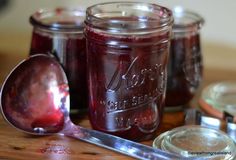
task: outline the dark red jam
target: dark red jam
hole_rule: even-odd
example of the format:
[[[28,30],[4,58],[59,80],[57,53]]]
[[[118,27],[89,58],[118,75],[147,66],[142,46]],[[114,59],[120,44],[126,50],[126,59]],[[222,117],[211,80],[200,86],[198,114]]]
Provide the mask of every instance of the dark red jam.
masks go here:
[[[30,54],[45,53],[52,53],[58,60],[62,65],[66,73],[68,79],[70,90],[70,103],[71,109],[76,109],[74,110],[82,109],[87,107],[87,92],[86,69],[86,48],[85,39],[82,33],[78,34],[78,33],[63,33],[58,32],[54,33],[49,31],[50,32],[43,32],[38,29],[34,29],[32,37],[32,40]]]
[[[171,43],[169,58],[168,69],[167,88],[166,95],[166,106],[178,106],[187,104],[193,97],[196,91],[200,84],[202,77],[203,66],[202,63],[202,57],[200,43],[200,36],[198,32],[197,34],[185,36],[186,37],[176,37],[172,38]]]
[[[164,104],[164,95],[166,75],[165,68],[166,70],[168,51],[168,42],[156,44],[155,42],[168,39],[169,32],[165,32],[162,34],[155,34],[142,37],[128,36],[108,35],[94,31],[87,26],[86,31],[87,43],[89,92],[90,94],[89,106],[90,112],[90,120],[93,128],[105,132],[133,140],[139,140],[148,139],[154,136],[161,120],[162,114],[162,108]],[[123,43],[120,45],[113,45],[113,42]]]
[[[95,5],[86,9],[85,29],[85,33],[87,49],[87,60],[89,95],[89,109],[90,121],[93,128],[107,133],[116,135],[121,137],[138,141],[149,139],[155,135],[161,121],[166,87],[168,53],[169,51],[170,34],[173,21],[172,12],[167,8],[153,4],[132,2],[112,2]]]

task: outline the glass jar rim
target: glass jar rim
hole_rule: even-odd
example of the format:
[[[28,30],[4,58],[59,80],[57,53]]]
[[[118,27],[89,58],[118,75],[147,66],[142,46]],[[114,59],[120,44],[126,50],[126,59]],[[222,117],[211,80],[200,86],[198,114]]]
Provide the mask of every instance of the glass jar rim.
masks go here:
[[[61,31],[73,31],[82,32],[84,27],[85,11],[84,9],[80,8],[60,7],[58,7],[54,9],[43,8],[38,10],[34,13],[31,15],[29,20],[32,25],[46,30]]]
[[[166,7],[155,4],[142,2],[122,2],[108,2],[96,4],[91,6],[86,9],[86,15],[85,24],[93,27],[94,28],[102,31],[105,30],[110,33],[114,34],[118,34],[140,33],[138,34],[146,33],[146,30],[160,30],[172,27],[173,21],[172,11]],[[105,12],[102,9],[109,7],[117,10],[112,10]],[[130,8],[133,11],[132,14],[129,11]],[[142,15],[141,11],[146,13]],[[114,14],[111,16],[108,14]],[[151,14],[153,14],[151,18]]]
[[[202,27],[205,23],[205,21],[203,17],[197,13],[193,11],[191,11],[180,6],[177,6],[173,8],[173,13],[174,21],[173,28],[173,32],[184,32],[188,31],[197,30],[201,29]]]

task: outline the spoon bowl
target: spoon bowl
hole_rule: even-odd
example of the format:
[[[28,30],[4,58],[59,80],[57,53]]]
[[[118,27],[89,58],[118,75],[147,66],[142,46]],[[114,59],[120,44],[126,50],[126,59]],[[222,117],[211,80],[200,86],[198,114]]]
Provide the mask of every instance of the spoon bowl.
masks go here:
[[[57,61],[53,60],[52,57],[41,55],[33,56],[28,59],[23,61],[18,65],[12,71],[5,81],[2,88],[1,97],[2,111],[4,116],[6,120],[16,128],[28,133],[33,134],[38,134],[42,135],[56,133],[62,130],[64,126],[64,120],[65,114],[69,109],[69,95],[67,81],[66,76],[62,68]]]
[[[1,108],[4,118],[14,127],[28,133],[38,135],[46,135],[55,133],[71,137],[97,145],[123,154],[140,159],[162,159],[166,160],[173,159],[181,159],[180,156],[157,149],[138,143],[108,134],[74,125],[70,119],[69,114],[69,89],[67,79],[63,69],[56,59],[48,55],[42,54],[38,54],[29,57],[14,68],[6,79],[2,87],[1,96]]]

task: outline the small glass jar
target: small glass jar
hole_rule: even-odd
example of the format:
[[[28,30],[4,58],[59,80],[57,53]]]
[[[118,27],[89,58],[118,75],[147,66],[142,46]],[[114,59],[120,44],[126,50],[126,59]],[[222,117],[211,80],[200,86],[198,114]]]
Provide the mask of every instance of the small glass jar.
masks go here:
[[[158,148],[162,150],[180,155],[186,158],[196,157],[201,158],[212,160],[233,160],[236,156],[236,147],[233,140],[227,135],[224,132],[217,130],[207,128],[196,125],[185,125],[187,126],[178,127],[169,131],[163,133],[156,138],[153,143],[153,148]]]
[[[154,4],[131,2],[112,2],[94,5],[88,8],[86,13],[85,28],[85,35],[87,40],[88,78],[89,92],[90,96],[89,100],[90,120],[93,128],[105,132],[133,140],[142,140],[151,138],[155,133],[161,120],[166,86],[166,70],[169,48],[169,43],[173,20],[172,13],[169,9]]]
[[[66,73],[68,79],[70,90],[70,112],[74,113],[80,110],[87,108],[87,90],[86,67],[86,42],[85,38],[83,34],[84,24],[85,12],[79,9],[65,8],[57,8],[51,10],[47,9],[43,9],[39,10],[33,14],[30,18],[30,22],[33,27],[32,39],[31,44],[30,55],[41,53],[46,53],[54,55],[62,65]]]
[[[166,94],[166,101],[165,101],[167,108],[177,107],[186,105],[194,96],[195,93],[199,86],[202,79],[202,73],[203,69],[201,48],[200,39],[200,30],[204,22],[203,18],[197,14],[193,12],[185,10],[181,7],[177,7],[173,9],[174,22],[171,41],[170,53],[169,57],[168,68],[167,89]]]

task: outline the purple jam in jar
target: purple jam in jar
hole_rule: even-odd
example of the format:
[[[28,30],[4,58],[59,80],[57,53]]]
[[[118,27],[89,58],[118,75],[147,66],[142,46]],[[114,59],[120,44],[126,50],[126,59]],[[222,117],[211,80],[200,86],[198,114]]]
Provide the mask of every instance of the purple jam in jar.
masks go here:
[[[201,82],[202,78],[203,67],[202,60],[202,55],[200,41],[200,29],[204,21],[198,14],[188,11],[184,10],[181,8],[175,8],[173,12],[174,19],[175,19],[172,32],[173,34],[171,39],[171,43],[169,59],[168,66],[168,74],[167,83],[166,98],[165,102],[167,107],[169,108],[186,105],[194,96]]]
[[[89,95],[89,105],[90,121],[94,129],[129,139],[140,141],[140,140],[149,139],[155,135],[162,118],[162,109],[164,105],[164,101],[166,85],[166,73],[170,39],[170,35],[173,21],[171,11],[166,8],[154,4],[125,2],[109,3],[99,4],[88,8],[85,23],[85,32],[87,48],[88,75]]]

